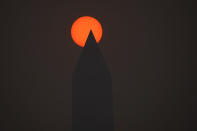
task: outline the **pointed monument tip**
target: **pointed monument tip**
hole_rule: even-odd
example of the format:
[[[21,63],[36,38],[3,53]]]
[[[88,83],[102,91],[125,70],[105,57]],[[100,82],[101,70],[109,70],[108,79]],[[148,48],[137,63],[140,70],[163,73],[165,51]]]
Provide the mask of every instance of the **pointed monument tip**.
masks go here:
[[[87,40],[84,47],[87,48],[89,46],[91,46],[96,45],[97,47],[97,42],[96,41],[93,33],[92,30],[90,30]]]
[[[93,33],[91,29],[88,36],[88,37],[87,41],[88,39],[92,41],[94,41],[92,40],[96,41]]]
[[[90,30],[89,35],[90,36],[94,36],[92,30]]]

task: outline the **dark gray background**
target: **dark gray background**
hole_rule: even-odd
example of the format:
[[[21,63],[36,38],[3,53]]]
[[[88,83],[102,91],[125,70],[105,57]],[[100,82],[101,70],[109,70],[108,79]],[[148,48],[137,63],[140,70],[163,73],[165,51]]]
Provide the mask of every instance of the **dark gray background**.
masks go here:
[[[100,21],[103,27],[103,36],[101,42],[101,49],[112,75],[115,125],[116,131],[143,131],[147,130],[156,131],[195,130],[196,112],[195,102],[196,94],[192,85],[192,74],[195,61],[195,40],[192,33],[194,20],[196,16],[193,3],[188,1],[159,0],[109,1],[105,0],[95,1],[72,1],[48,0],[43,1],[35,0],[25,0],[27,1],[16,0],[8,1],[4,0],[1,4],[1,30],[3,31],[1,41],[3,57],[2,61],[3,69],[3,82],[1,88],[1,116],[2,122],[1,131],[14,131],[18,130],[23,131],[71,131],[72,109],[71,89],[72,73],[76,65],[81,49],[75,45],[70,36],[70,29],[72,24],[78,17],[86,15],[95,17]]]

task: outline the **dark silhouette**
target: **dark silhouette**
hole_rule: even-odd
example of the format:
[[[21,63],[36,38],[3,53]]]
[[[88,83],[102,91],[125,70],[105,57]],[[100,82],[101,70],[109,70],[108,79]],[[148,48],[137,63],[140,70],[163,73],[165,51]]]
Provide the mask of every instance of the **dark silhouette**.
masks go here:
[[[101,53],[98,44],[97,44],[92,32],[90,31],[88,38],[79,59],[79,61],[73,75],[72,92],[72,131],[113,131],[113,121],[112,100],[112,86],[111,77],[108,69],[104,61],[104,58]]]

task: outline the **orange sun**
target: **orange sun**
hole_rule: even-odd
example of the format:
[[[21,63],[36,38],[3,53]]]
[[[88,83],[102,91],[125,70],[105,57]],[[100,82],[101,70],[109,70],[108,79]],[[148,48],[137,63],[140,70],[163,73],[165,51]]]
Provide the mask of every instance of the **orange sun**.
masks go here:
[[[85,45],[85,43],[89,34],[90,30],[92,30],[94,36],[97,43],[101,40],[102,34],[103,33],[101,23],[100,25],[99,21],[92,17],[88,16],[84,16],[79,18],[73,23],[71,30],[71,35],[74,42],[81,47],[84,47]]]

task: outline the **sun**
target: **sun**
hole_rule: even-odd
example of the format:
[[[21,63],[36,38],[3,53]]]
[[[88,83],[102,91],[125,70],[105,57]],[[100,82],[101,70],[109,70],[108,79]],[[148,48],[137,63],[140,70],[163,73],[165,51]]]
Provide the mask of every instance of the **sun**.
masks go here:
[[[92,30],[94,36],[97,43],[101,40],[102,34],[103,32],[102,27],[99,21],[93,17],[87,16],[83,16],[79,18],[73,23],[73,24],[71,28],[71,36],[73,40],[78,46],[83,47],[85,46],[86,41],[89,34],[90,30]]]

